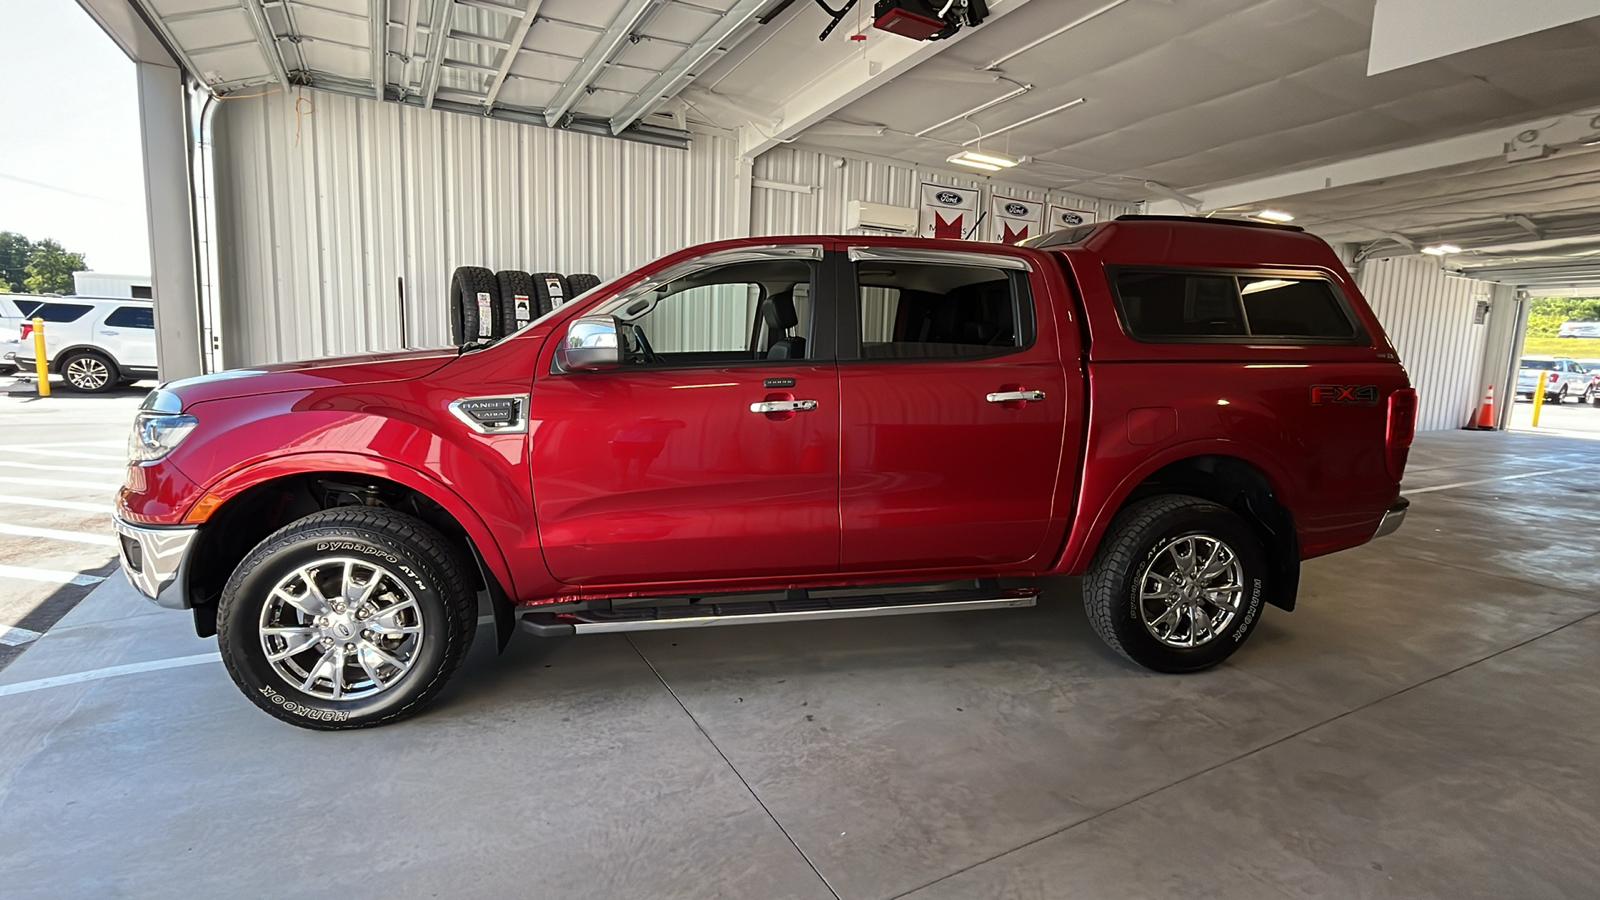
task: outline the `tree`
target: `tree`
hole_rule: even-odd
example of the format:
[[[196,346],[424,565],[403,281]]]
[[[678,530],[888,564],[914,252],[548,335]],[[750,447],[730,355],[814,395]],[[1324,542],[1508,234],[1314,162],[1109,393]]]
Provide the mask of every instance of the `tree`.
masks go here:
[[[0,233],[0,292],[17,292],[23,290],[23,283],[26,276],[25,269],[33,249],[33,244],[23,235],[9,231]]]
[[[26,268],[25,287],[29,293],[72,293],[74,282],[72,276],[73,272],[86,270],[87,266],[83,255],[79,253],[69,253],[56,240],[44,239],[34,244]]]

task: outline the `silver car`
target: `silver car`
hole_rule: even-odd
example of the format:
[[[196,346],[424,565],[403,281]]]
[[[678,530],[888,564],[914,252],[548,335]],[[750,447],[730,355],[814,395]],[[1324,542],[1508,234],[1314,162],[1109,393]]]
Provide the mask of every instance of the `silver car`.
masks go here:
[[[1532,399],[1536,389],[1541,383],[1544,387],[1546,402],[1560,403],[1571,397],[1578,398],[1579,402],[1587,402],[1596,390],[1594,376],[1583,366],[1571,358],[1543,357],[1525,357],[1520,362],[1516,392],[1518,397]]]

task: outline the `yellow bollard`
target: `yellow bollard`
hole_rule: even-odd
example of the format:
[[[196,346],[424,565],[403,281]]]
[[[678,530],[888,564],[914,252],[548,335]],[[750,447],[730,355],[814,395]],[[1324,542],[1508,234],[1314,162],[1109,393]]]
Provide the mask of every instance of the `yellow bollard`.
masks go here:
[[[37,317],[32,320],[32,333],[34,344],[36,367],[36,373],[38,381],[38,392],[41,397],[50,396],[49,369],[46,357],[44,330],[44,321]]]
[[[1538,376],[1536,383],[1533,399],[1533,405],[1531,427],[1537,428],[1539,424],[1540,415],[1546,392],[1545,387],[1545,377],[1541,372]]]

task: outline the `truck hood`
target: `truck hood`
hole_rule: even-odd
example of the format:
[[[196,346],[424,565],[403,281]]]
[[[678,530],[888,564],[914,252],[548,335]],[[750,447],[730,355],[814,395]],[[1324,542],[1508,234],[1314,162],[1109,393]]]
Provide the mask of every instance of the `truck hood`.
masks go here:
[[[231,370],[166,383],[162,388],[177,395],[185,409],[194,404],[212,400],[274,393],[403,381],[427,376],[457,358],[457,350],[439,349],[364,354]]]

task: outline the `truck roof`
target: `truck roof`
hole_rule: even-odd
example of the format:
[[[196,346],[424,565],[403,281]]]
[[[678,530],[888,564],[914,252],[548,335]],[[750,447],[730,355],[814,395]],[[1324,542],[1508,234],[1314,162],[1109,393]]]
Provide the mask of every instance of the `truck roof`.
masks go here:
[[[1125,264],[1255,268],[1263,265],[1312,266],[1331,269],[1342,266],[1328,243],[1297,226],[1229,219],[1176,216],[1130,216],[1047,234],[1024,244],[1037,249],[1063,250],[1087,249],[1109,264]]]

